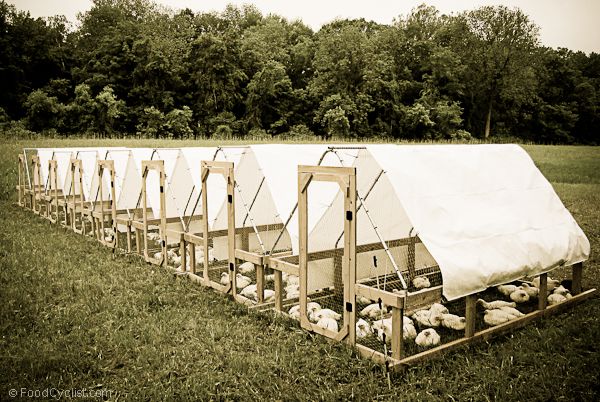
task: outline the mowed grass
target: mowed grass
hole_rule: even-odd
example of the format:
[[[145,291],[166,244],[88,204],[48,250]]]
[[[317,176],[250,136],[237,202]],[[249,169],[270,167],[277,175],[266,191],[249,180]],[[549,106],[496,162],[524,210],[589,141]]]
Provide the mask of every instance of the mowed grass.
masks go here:
[[[15,206],[16,154],[23,146],[85,146],[98,145],[161,146],[197,146],[199,142],[52,140],[36,142],[1,142],[0,171],[0,400],[8,400],[10,388],[110,390],[112,399],[176,400],[495,400],[598,400],[600,375],[600,304],[596,297],[560,316],[544,319],[511,334],[453,352],[410,369],[387,380],[382,367],[359,357],[348,347],[302,331],[296,323],[270,314],[249,312],[225,296],[199,286],[132,257],[116,256],[93,240],[59,227]],[[600,247],[600,148],[525,146],[586,233],[592,245],[592,258],[585,264],[584,284],[587,288],[600,286],[600,266],[596,254]],[[566,269],[552,276],[568,276]]]

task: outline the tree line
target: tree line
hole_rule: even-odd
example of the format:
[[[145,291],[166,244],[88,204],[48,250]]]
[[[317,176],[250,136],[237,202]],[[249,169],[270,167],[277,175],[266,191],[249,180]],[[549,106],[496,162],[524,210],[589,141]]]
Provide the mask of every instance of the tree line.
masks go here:
[[[498,6],[489,6],[446,16],[433,7],[422,5],[386,25],[359,19],[334,20],[315,32],[299,20],[289,21],[277,15],[263,15],[253,6],[227,6],[223,11],[209,13],[167,9],[148,0],[94,0],[91,10],[81,14],[75,27],[62,16],[35,19],[2,0],[0,4],[0,124],[6,129],[63,135],[132,136],[181,138],[247,136],[335,137],[370,138],[377,137],[424,140],[506,137],[545,143],[599,143],[600,55],[540,46],[539,29],[521,10]]]

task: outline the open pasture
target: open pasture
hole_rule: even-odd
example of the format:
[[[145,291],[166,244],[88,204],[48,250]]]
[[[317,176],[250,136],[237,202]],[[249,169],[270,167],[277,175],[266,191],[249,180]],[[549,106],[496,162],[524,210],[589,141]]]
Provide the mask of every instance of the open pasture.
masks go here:
[[[0,221],[3,227],[0,266],[0,324],[2,331],[0,395],[6,396],[10,388],[100,388],[114,391],[113,397],[224,399],[417,399],[497,400],[598,399],[596,391],[600,359],[597,349],[600,305],[595,298],[557,317],[546,319],[486,344],[479,344],[423,364],[387,380],[380,366],[359,357],[351,349],[300,330],[296,322],[250,311],[221,295],[174,276],[135,257],[115,257],[97,242],[58,227],[15,206],[16,155],[23,146],[90,146],[91,140],[48,140],[37,142],[4,143],[0,161]],[[584,270],[584,284],[587,288],[600,286],[600,265],[596,256],[600,241],[600,149],[588,147],[525,146],[591,241],[592,255]],[[155,146],[198,146],[198,142],[138,141],[96,141],[93,145]],[[557,270],[552,277],[568,274]]]

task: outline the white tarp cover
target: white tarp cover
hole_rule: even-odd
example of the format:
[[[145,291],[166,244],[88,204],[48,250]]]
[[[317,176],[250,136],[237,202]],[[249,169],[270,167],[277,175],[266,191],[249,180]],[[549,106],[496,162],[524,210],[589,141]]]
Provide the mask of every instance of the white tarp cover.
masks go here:
[[[333,145],[297,145],[277,144],[251,145],[252,156],[258,164],[259,171],[265,178],[264,186],[272,196],[275,209],[271,211],[272,216],[266,223],[285,222],[293,211],[298,201],[298,165],[310,165],[333,166],[350,166],[355,158],[342,155],[343,164],[334,153],[326,151]],[[308,218],[308,227],[309,233],[330,205],[339,190],[339,186],[329,183],[312,183],[309,192],[318,194],[319,203],[309,203]],[[299,230],[296,210],[295,215],[288,223],[287,230],[291,239],[291,245],[294,253],[298,254],[298,244]],[[242,174],[256,174],[251,171],[238,172],[236,168],[236,181],[242,180]],[[354,155],[359,151],[348,150],[345,152]],[[263,224],[257,220],[256,224]]]
[[[141,201],[139,205],[137,204],[140,200],[142,188],[142,161],[151,159],[154,150],[151,148],[133,148],[131,150],[130,159],[122,181],[122,190],[118,198],[117,209],[134,209],[141,206]],[[115,166],[117,176],[121,174],[117,169],[116,163]]]
[[[528,276],[541,274],[564,264],[568,265],[583,261],[589,257],[590,243],[550,185],[524,150],[517,145],[426,145],[398,146],[394,149],[387,146],[369,145],[368,149],[385,172],[400,199],[408,218],[426,247],[439,265],[443,276],[444,296],[450,300],[480,291],[489,287]],[[374,206],[371,202],[370,208],[386,208],[385,204]]]

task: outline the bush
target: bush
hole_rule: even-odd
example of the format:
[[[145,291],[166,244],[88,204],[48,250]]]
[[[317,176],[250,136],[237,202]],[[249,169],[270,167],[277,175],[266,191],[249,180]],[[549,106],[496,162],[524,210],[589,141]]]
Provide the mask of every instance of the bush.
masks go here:
[[[267,141],[272,139],[273,137],[271,134],[267,133],[264,129],[260,128],[253,128],[247,133],[247,138],[251,140],[262,141]]]
[[[36,137],[37,133],[29,130],[23,120],[18,121],[11,121],[7,123],[0,125],[0,136],[3,138],[20,140],[25,139],[32,139]]]
[[[473,138],[471,134],[468,131],[460,129],[458,130],[453,132],[449,134],[451,140],[466,141],[471,141]]]
[[[233,135],[233,130],[227,125],[218,125],[215,130],[211,137],[213,139],[219,140],[223,140],[232,139]]]
[[[301,142],[304,141],[315,141],[315,135],[305,124],[299,124],[291,127],[289,132],[281,136],[287,140]]]
[[[192,121],[193,114],[191,110],[188,106],[184,106],[183,109],[174,109],[169,112],[165,117],[166,121],[165,126],[166,129],[169,133],[169,138],[179,138],[179,139],[191,137],[193,133],[192,129],[190,128],[190,124]]]

